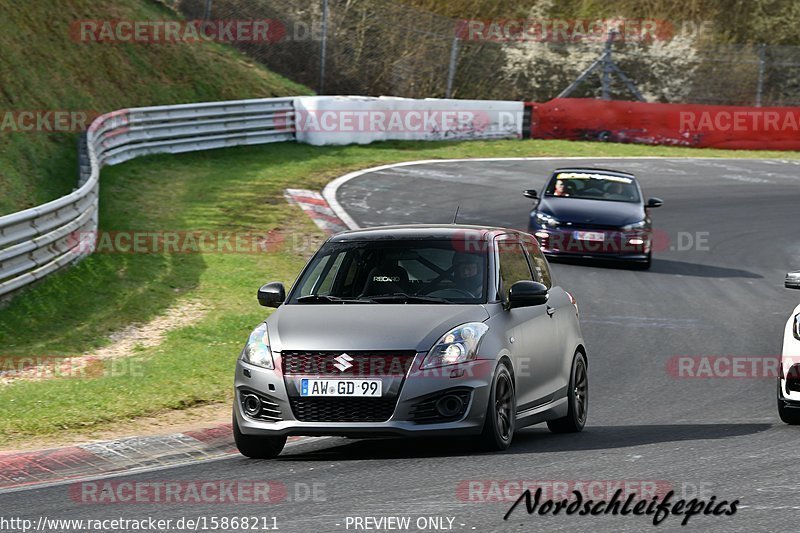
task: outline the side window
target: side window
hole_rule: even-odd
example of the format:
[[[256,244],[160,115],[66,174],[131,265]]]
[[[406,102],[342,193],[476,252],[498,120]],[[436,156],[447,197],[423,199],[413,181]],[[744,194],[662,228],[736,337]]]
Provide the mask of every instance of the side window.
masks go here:
[[[317,294],[324,295],[330,294],[333,286],[334,281],[336,278],[345,255],[344,253],[339,253],[335,259],[325,278],[321,282]]]
[[[552,286],[552,281],[548,264],[539,248],[531,243],[525,242],[525,248],[528,254],[535,280],[542,283],[550,289]]]
[[[497,242],[501,282],[500,293],[503,299],[507,300],[510,287],[517,281],[526,280],[532,281],[531,273],[522,247],[516,239],[511,239],[507,240],[498,240]]]
[[[320,260],[306,279],[304,284],[300,288],[300,292],[299,296],[303,296],[310,295],[314,288],[314,283],[321,275],[330,260],[331,256],[327,255]]]
[[[345,254],[342,252],[335,255],[327,255],[317,264],[305,283],[300,289],[300,296],[305,296],[311,294],[325,295],[330,293],[335,279]]]

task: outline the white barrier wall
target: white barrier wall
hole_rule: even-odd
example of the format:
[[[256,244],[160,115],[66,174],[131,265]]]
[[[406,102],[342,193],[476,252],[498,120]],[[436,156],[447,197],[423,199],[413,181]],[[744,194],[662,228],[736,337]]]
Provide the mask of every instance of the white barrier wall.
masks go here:
[[[456,140],[514,138],[521,138],[524,107],[523,102],[505,101],[430,99],[421,100],[393,97],[330,96],[315,97],[295,97],[295,118],[296,138],[298,142],[316,145],[366,144],[377,141],[396,140]]]

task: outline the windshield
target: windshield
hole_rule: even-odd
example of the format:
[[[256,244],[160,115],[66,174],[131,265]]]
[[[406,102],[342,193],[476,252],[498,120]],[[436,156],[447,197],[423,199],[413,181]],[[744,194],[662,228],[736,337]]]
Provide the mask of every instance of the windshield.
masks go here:
[[[545,196],[551,196],[626,202],[636,203],[640,201],[639,191],[634,180],[627,177],[585,172],[562,172],[554,175],[545,191]]]
[[[383,241],[326,243],[310,262],[290,296],[289,303],[339,304],[350,303],[485,303],[487,289],[487,253],[467,251],[466,241],[401,240],[397,241]]]

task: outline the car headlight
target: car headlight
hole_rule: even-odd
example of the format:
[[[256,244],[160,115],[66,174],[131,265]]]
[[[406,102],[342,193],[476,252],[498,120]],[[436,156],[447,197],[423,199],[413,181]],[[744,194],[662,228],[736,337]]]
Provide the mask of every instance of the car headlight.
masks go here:
[[[536,212],[534,216],[537,223],[543,226],[549,226],[554,227],[558,225],[559,221],[554,217],[550,215],[540,212]]]
[[[794,325],[793,329],[794,337],[799,340],[800,340],[800,314],[799,314],[794,317]]]
[[[274,369],[274,363],[269,343],[266,323],[262,323],[252,331],[242,353],[242,360],[251,364],[268,369]]]
[[[489,328],[485,323],[476,322],[464,324],[453,329],[440,338],[429,352],[422,364],[422,369],[456,364],[475,359],[482,338]]]
[[[647,224],[647,220],[643,220],[636,223],[627,225],[620,228],[624,231],[628,231],[637,230],[645,228]]]

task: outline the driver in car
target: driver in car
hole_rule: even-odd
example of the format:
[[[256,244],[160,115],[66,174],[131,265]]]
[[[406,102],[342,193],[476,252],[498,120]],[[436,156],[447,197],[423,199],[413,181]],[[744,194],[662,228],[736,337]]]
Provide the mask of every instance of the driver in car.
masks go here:
[[[480,258],[472,254],[458,253],[453,260],[453,265],[455,288],[470,294],[477,299],[483,295],[483,274],[481,271],[481,266],[482,262]]]

